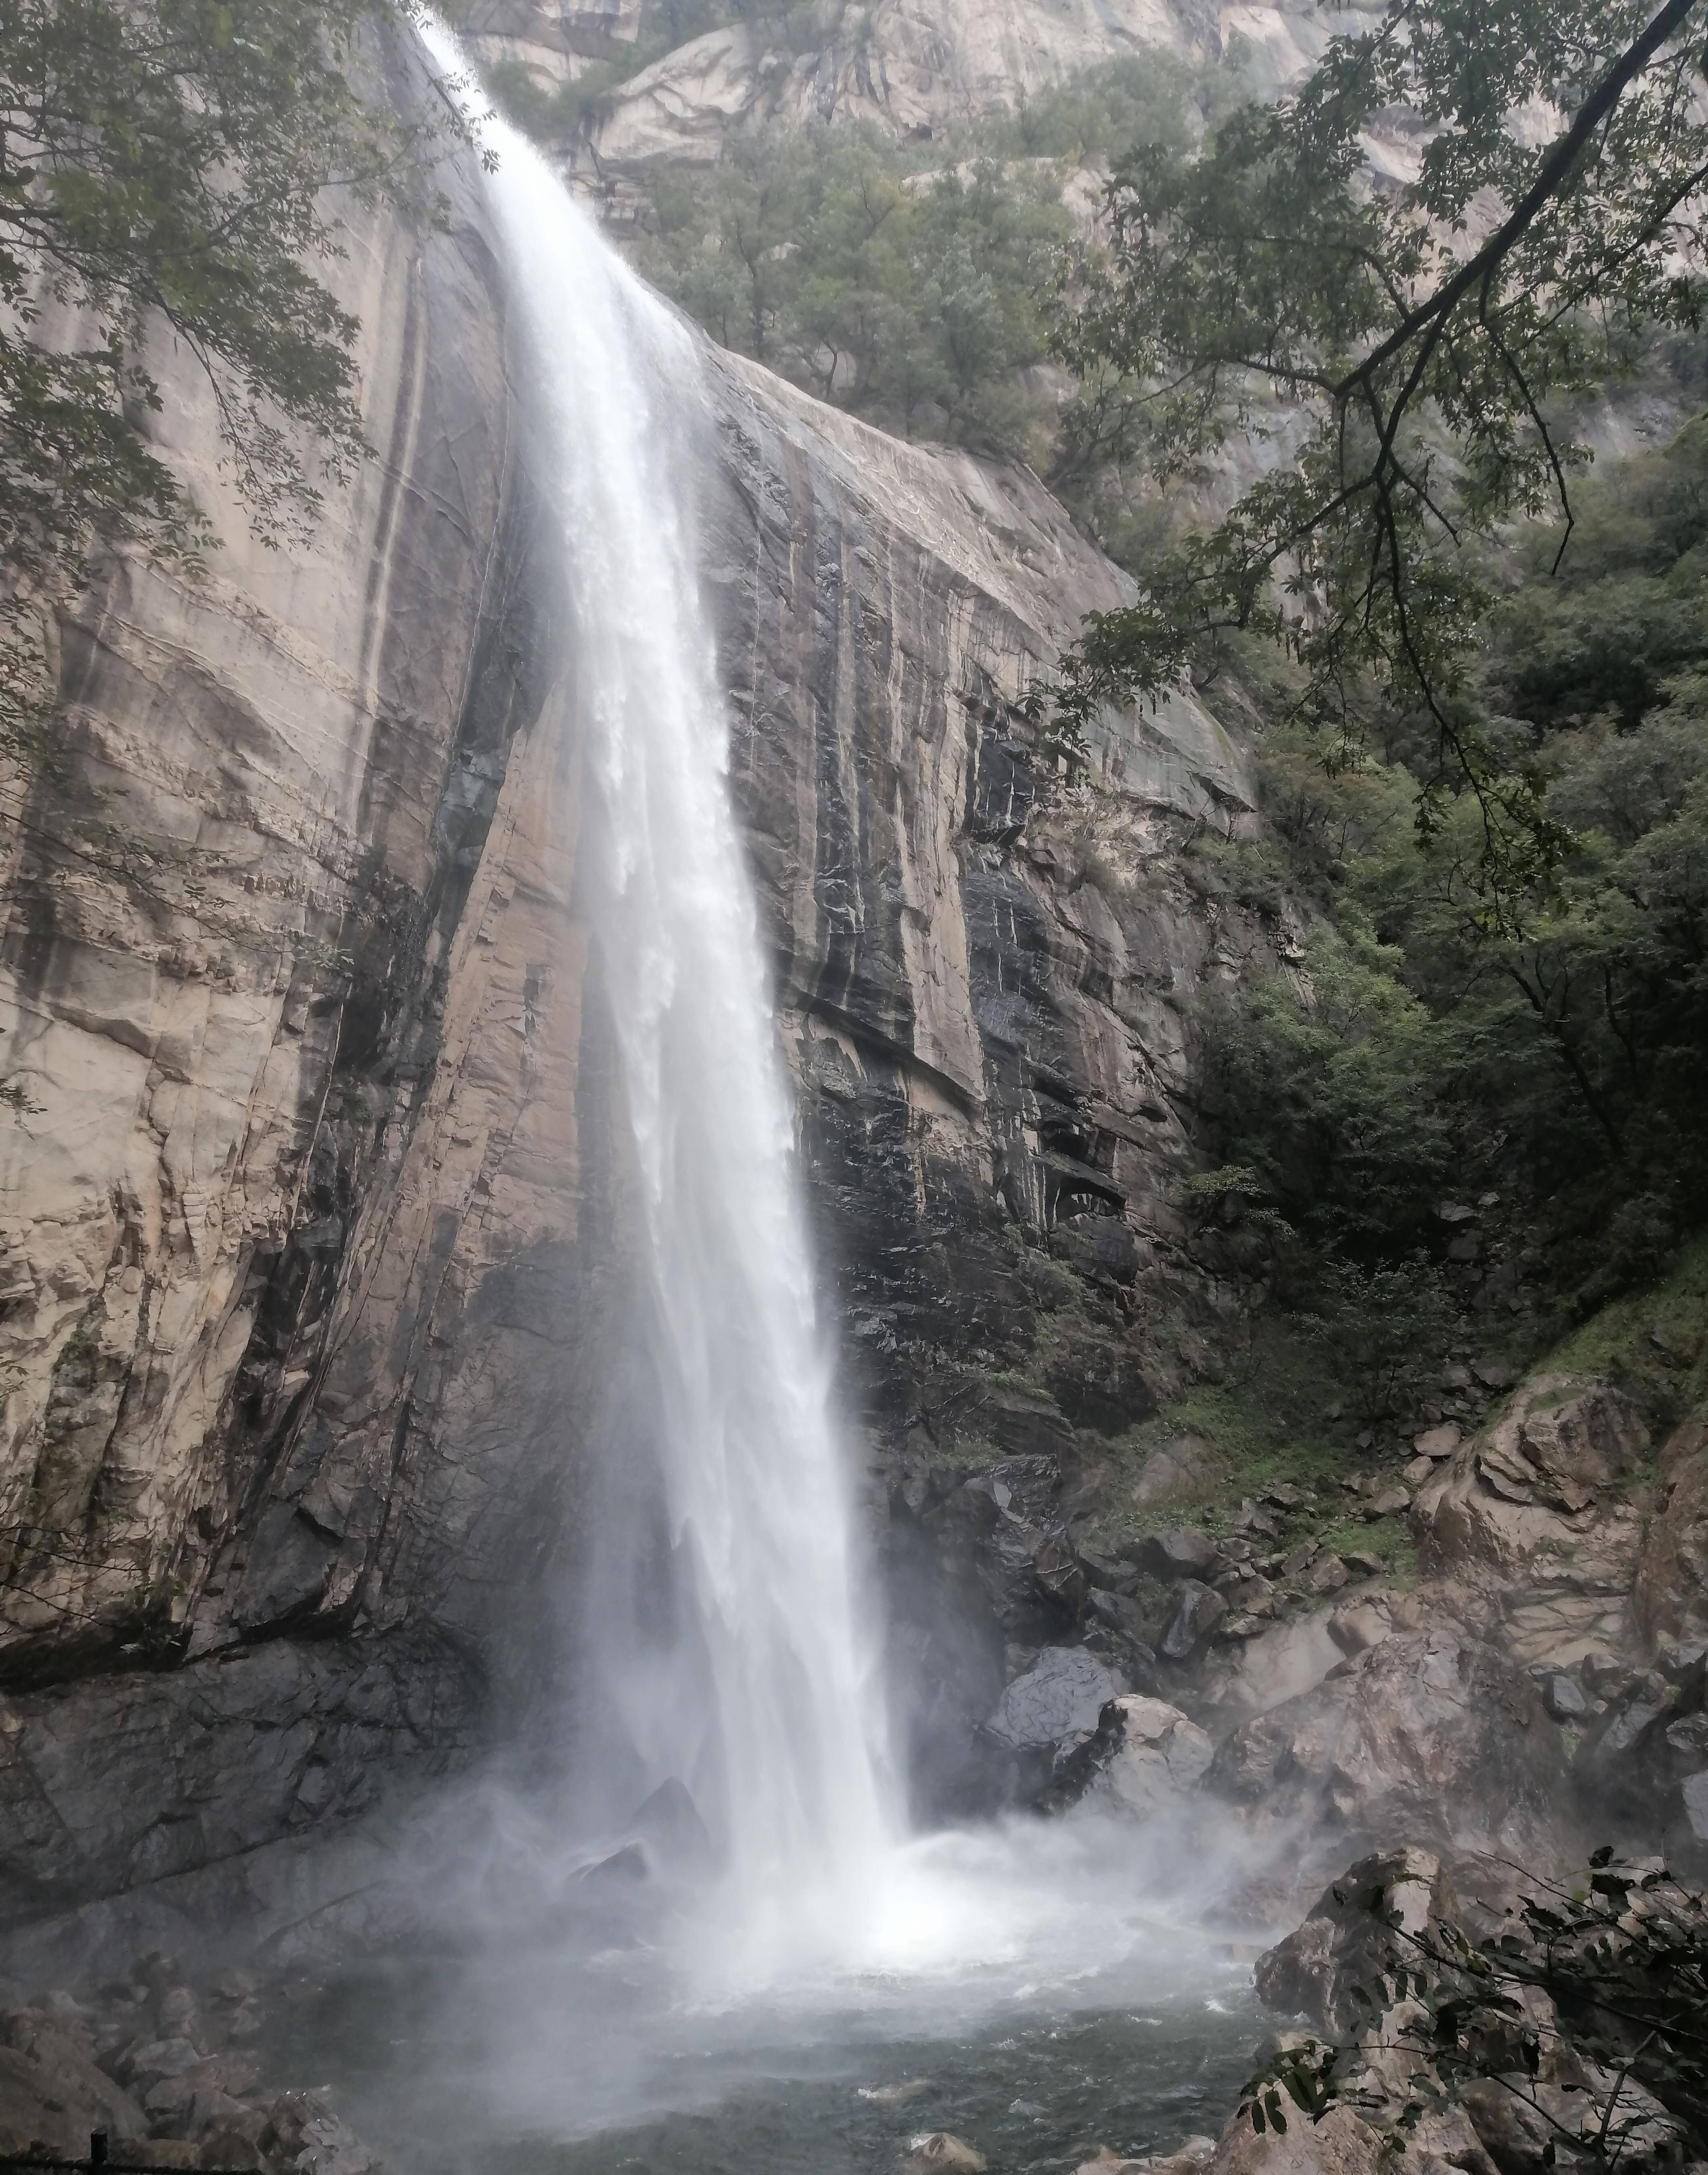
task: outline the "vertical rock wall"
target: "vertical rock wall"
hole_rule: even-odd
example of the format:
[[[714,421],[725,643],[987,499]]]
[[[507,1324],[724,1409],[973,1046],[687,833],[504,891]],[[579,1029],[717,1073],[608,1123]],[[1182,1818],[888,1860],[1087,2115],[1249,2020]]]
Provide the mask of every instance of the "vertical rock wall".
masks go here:
[[[577,751],[561,729],[550,599],[556,572],[507,369],[505,296],[470,186],[452,234],[419,236],[386,216],[352,231],[344,298],[360,315],[372,461],[303,551],[261,551],[226,487],[204,389],[171,364],[164,444],[217,518],[223,548],[197,583],[124,557],[62,630],[62,762],[12,786],[0,972],[0,1071],[34,1106],[1,1122],[0,1878],[14,1911],[113,1890],[259,1845],[361,1804],[387,1773],[464,1758],[549,1661],[550,1568],[601,1420],[605,1355],[621,1348],[622,1136],[574,885]],[[817,1217],[880,1510],[957,1425],[1052,1451],[1142,1409],[1169,1301],[1170,1174],[1183,1159],[1181,1008],[1221,939],[1169,871],[1190,828],[1246,820],[1244,757],[1189,704],[1109,725],[1097,787],[1050,799],[1014,703],[1085,611],[1115,600],[1120,583],[1027,472],[897,445],[745,366],[711,361],[717,442],[702,485],[708,571],[735,727],[731,772],[749,832]]]

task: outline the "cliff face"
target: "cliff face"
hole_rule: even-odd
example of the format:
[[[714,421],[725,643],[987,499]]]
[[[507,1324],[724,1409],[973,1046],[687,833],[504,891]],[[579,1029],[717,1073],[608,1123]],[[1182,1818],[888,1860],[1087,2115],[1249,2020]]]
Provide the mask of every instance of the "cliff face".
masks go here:
[[[173,367],[163,444],[217,518],[223,548],[197,582],[125,557],[61,629],[61,762],[11,786],[0,1001],[3,1074],[35,1107],[0,1124],[4,1585],[0,1589],[0,1870],[14,1910],[111,1891],[254,1847],[361,1803],[382,1776],[459,1759],[529,1685],[554,1550],[572,1521],[622,1288],[621,1135],[575,887],[577,751],[560,725],[550,624],[554,566],[508,380],[503,285],[471,189],[453,234],[420,236],[382,217],[352,233],[344,299],[360,316],[372,462],[301,552],[259,551],[220,472],[205,391]],[[749,367],[709,358],[719,453],[702,492],[735,759],[827,1270],[839,1292],[850,1382],[882,1506],[957,1427],[1071,1451],[1072,1419],[1116,1425],[1168,1367],[1166,1183],[1179,1158],[1180,1006],[1223,941],[1167,872],[1184,828],[1240,822],[1250,795],[1241,755],[1190,705],[1114,723],[1098,752],[1103,786],[1045,801],[1016,697],[1119,582],[1028,473],[893,444]],[[1098,1408],[1057,1410],[1044,1390],[968,1396],[999,1368],[1047,1375],[1051,1350]],[[1155,881],[1101,877],[1112,844]]]
[[[642,12],[634,0],[605,9],[558,8],[540,0],[467,0],[463,33],[482,62],[521,65],[545,91],[576,79],[598,62],[622,77],[572,153],[577,184],[621,198],[626,187],[652,161],[691,164],[716,160],[730,132],[762,122],[857,121],[918,141],[1017,105],[1079,70],[1121,55],[1161,54],[1202,63],[1239,52],[1245,81],[1264,91],[1297,79],[1346,15],[1285,0],[1217,6],[1217,0],[881,0],[857,9],[826,6],[811,23],[753,18],[713,29],[637,68],[632,64]]]

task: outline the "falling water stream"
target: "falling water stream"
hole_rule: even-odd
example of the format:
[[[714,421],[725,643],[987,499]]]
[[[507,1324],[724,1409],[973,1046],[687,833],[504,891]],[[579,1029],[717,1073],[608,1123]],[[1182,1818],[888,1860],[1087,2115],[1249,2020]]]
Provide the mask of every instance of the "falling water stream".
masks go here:
[[[863,1893],[896,1841],[874,1664],[857,1603],[851,1502],[830,1416],[829,1388],[755,917],[727,787],[728,716],[700,587],[692,518],[695,437],[711,427],[692,335],[621,263],[537,153],[512,131],[488,121],[499,159],[488,186],[514,274],[539,437],[550,453],[542,488],[564,536],[572,703],[591,787],[582,833],[588,909],[620,1056],[639,1197],[659,1499],[625,1498],[632,1532],[602,1537],[628,1578],[600,1577],[586,1638],[603,1695],[634,1755],[640,1787],[681,1786],[709,1833],[738,1922],[759,1942],[779,1901],[835,1915]]]
[[[359,2119],[411,2166],[791,2169],[887,2167],[908,2129],[944,2125],[1002,2139],[999,2165],[1054,2167],[1093,2134],[1123,2148],[1163,2141],[1217,2119],[1251,2041],[1245,1968],[1197,1929],[1203,1872],[1160,1841],[1093,1819],[910,1837],[892,1777],[850,1490],[840,1452],[755,912],[728,789],[729,719],[699,582],[692,486],[711,418],[697,339],[621,261],[535,150],[512,129],[483,118],[497,165],[487,179],[517,299],[543,493],[564,540],[566,666],[587,777],[579,851],[617,1050],[641,1214],[645,1456],[613,1461],[581,1631],[605,1789],[559,1833],[550,1808],[518,1814],[510,1830],[539,1925],[465,1946],[454,1974],[383,1963],[305,1996],[290,2058],[336,2072]],[[622,1836],[625,1815],[664,1802],[702,1839],[712,1874],[621,1938],[597,1918],[559,1938],[546,1904]],[[455,41],[436,26],[424,33],[438,68],[466,77]]]

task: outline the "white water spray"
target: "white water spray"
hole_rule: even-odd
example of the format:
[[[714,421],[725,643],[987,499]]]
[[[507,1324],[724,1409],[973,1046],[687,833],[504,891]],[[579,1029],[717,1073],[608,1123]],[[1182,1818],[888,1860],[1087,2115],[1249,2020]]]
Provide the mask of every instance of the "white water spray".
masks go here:
[[[490,185],[523,321],[549,471],[540,479],[565,540],[573,713],[593,788],[583,833],[591,910],[621,1060],[643,1217],[665,1545],[635,1570],[666,1578],[689,1622],[648,1648],[615,1624],[605,1641],[603,1697],[621,1722],[643,1784],[686,1787],[718,1843],[732,1912],[749,1941],[811,1918],[858,1917],[897,1837],[885,1778],[881,1703],[857,1602],[852,1505],[835,1436],[792,1151],[791,1125],[727,775],[729,719],[700,591],[691,519],[694,434],[710,430],[700,358],[690,332],[625,266],[533,147],[490,118],[480,125],[499,156]],[[454,77],[466,72],[453,39],[436,28],[426,34],[436,62]]]

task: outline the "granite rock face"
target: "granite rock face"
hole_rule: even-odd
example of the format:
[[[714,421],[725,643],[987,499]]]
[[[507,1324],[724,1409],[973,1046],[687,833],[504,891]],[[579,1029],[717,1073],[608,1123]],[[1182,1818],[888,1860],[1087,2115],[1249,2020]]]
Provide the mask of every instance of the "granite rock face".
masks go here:
[[[1212,0],[880,0],[859,18],[832,20],[801,47],[782,51],[767,25],[738,22],[705,33],[637,71],[605,100],[587,135],[567,148],[577,186],[601,194],[621,219],[637,178],[653,163],[689,165],[715,161],[731,133],[763,122],[858,122],[914,142],[1022,103],[1077,71],[1123,55],[1159,54],[1204,64],[1239,40],[1249,81],[1272,91],[1304,74],[1332,35],[1335,19],[1292,1],[1218,8]],[[479,41],[482,51],[521,59],[545,84],[576,70],[562,52],[572,40],[543,41],[537,0],[482,0]],[[626,21],[617,14],[607,52],[620,62]]]
[[[1346,1662],[1342,1673],[1239,1725],[1218,1748],[1206,1786],[1237,1808],[1256,1831],[1299,1836],[1301,1865],[1355,1844],[1383,1851],[1412,1839],[1445,1849],[1476,1849],[1535,1864],[1567,1862],[1574,1847],[1564,1759],[1533,1684],[1501,1649],[1443,1626],[1395,1635]]]
[[[538,1687],[561,1557],[599,1420],[625,1288],[622,1127],[575,881],[577,751],[564,730],[550,603],[556,578],[507,359],[504,285],[472,181],[451,233],[420,236],[382,215],[352,230],[342,298],[360,315],[371,463],[301,551],[262,551],[220,469],[206,388],[170,361],[160,442],[215,518],[221,549],[193,583],[127,556],[59,626],[62,764],[11,780],[0,954],[0,1072],[33,1106],[0,1120],[0,1878],[10,1910],[75,1901],[260,1844],[366,1802],[380,1779],[454,1761]],[[971,1435],[1072,1467],[1080,1434],[1141,1413],[1177,1357],[1169,1186],[1183,1160],[1184,1012],[1198,984],[1262,939],[1185,887],[1176,847],[1196,827],[1250,822],[1246,758],[1190,703],[1108,724],[1093,785],[1054,791],[1015,704],[1082,616],[1122,590],[1028,472],[897,444],[708,351],[713,431],[698,495],[733,726],[732,781],[748,834],[809,1178],[877,1521],[892,1521],[898,1656],[933,1728],[970,1731],[1000,1691],[1000,1626],[948,1604],[941,1551],[907,1548],[931,1462]]]

